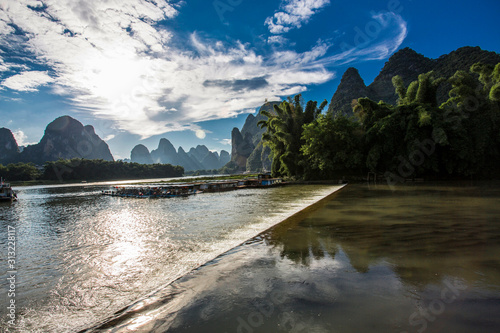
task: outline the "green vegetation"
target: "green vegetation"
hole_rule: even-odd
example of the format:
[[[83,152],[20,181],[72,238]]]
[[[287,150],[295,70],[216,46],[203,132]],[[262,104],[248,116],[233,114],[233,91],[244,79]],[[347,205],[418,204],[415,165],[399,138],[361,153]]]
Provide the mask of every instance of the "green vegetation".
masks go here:
[[[271,148],[272,154],[272,162],[271,171],[273,175],[285,177],[300,178],[304,175],[309,173],[309,166],[301,150],[304,141],[302,137],[304,126],[316,120],[324,108],[327,104],[326,99],[318,109],[316,101],[309,101],[304,109],[301,95],[296,95],[293,100],[284,101],[279,105],[274,105],[275,114],[264,110],[260,112],[267,117],[267,120],[260,120],[257,125],[267,130],[262,137],[264,144]]]
[[[300,149],[309,165],[308,174],[304,174],[304,178],[309,179],[329,179],[333,178],[340,173],[345,174],[349,169],[349,173],[362,171],[363,157],[362,143],[363,133],[360,124],[353,119],[343,115],[332,117],[329,113],[326,115],[319,115],[315,122],[305,125],[303,135],[304,143]]]
[[[134,163],[125,163],[121,161],[114,162],[102,160],[95,160],[79,159],[75,158],[70,160],[62,160],[46,162],[41,172],[31,163],[26,164],[24,163],[10,164],[5,167],[0,164],[0,175],[10,181],[30,181],[34,180],[67,182],[78,181],[116,180],[123,179],[139,179],[156,178],[179,177],[183,175],[184,169],[179,166],[173,166],[169,164],[155,164],[149,165]]]
[[[17,163],[13,164],[9,164],[6,166],[0,165],[0,176],[7,180],[20,181],[30,181],[35,180],[39,178],[41,174],[34,164],[30,163]]]
[[[185,174],[185,176],[192,176],[209,175],[215,175],[220,174],[220,169],[215,169],[207,170],[203,169],[201,170],[191,171],[187,171]]]
[[[237,164],[233,161],[229,161],[223,168],[222,167],[219,171],[220,174],[234,174],[239,172],[239,168]]]
[[[456,177],[473,177],[490,178],[497,177],[500,164],[500,63],[494,66],[477,63],[471,67],[470,72],[458,71],[448,79],[435,77],[434,72],[424,73],[406,87],[399,76],[393,77],[393,84],[399,97],[396,105],[373,101],[367,98],[360,98],[354,105],[354,117],[347,117],[331,111],[324,115],[320,113],[324,106],[316,108],[317,103],[310,101],[303,112],[299,95],[292,101],[284,101],[280,106],[275,108],[277,115],[262,112],[268,119],[259,123],[267,129],[262,141],[271,148],[273,159],[272,175],[306,179],[320,178],[327,179],[355,173],[361,177],[369,171],[384,175],[388,180],[396,181],[417,177],[443,178]],[[450,87],[449,99],[440,106],[437,101],[438,89],[446,81]]]

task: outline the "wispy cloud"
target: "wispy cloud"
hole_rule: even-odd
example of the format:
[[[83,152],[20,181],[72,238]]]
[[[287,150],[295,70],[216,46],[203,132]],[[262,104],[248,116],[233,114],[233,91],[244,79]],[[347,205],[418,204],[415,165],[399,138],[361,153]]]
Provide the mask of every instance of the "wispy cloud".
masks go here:
[[[399,48],[407,36],[408,32],[407,22],[398,14],[391,12],[384,12],[372,15],[372,22],[379,24],[379,28],[376,34],[365,34],[358,41],[356,37],[360,37],[360,28],[356,29],[358,32],[352,41],[343,41],[339,43],[342,50],[339,54],[323,57],[317,60],[309,62],[313,66],[337,66],[358,61],[378,60],[382,60],[388,57]]]
[[[231,143],[231,139],[221,139],[219,142],[224,145],[226,145],[231,146],[232,142]]]
[[[295,28],[301,28],[302,24],[307,23],[311,17],[321,9],[330,4],[330,0],[282,0],[279,11],[276,12],[273,16],[269,17],[265,20],[265,23],[268,27],[270,32],[274,34],[280,34],[285,33]]]
[[[267,41],[269,44],[284,45],[286,44],[291,45],[288,43],[290,43],[289,39],[286,38],[280,35],[273,35],[268,37]]]
[[[180,8],[166,0],[79,0],[48,0],[42,1],[28,0],[0,1],[0,46],[8,52],[0,55],[0,66],[4,80],[0,83],[0,87],[21,91],[34,91],[41,86],[48,85],[54,94],[62,95],[71,101],[78,110],[91,113],[97,118],[111,121],[120,129],[144,138],[172,131],[191,130],[201,138],[207,132],[197,124],[204,121],[233,117],[246,112],[252,112],[267,99],[276,100],[305,91],[308,85],[322,84],[335,77],[329,66],[363,57],[369,58],[380,57],[400,45],[407,33],[404,21],[392,20],[387,22],[387,30],[397,27],[401,34],[378,39],[366,48],[356,48],[335,56],[326,55],[332,45],[321,40],[308,51],[300,53],[280,47],[270,55],[261,54],[249,44],[208,40],[193,32],[181,47],[173,42],[175,31],[168,30],[160,22],[175,18]],[[328,4],[328,0],[283,1],[282,12],[293,16],[286,27],[298,27],[305,22],[316,12]],[[17,62],[6,56],[15,55]],[[20,58],[24,64],[19,66]]]
[[[8,88],[19,91],[26,91],[30,92],[37,91],[40,86],[46,85],[54,81],[54,79],[48,75],[48,72],[36,71],[30,71],[28,72],[24,72],[9,77],[2,82],[1,85]]]
[[[5,63],[1,56],[0,57],[0,72],[6,71],[10,69],[9,68]],[[0,29],[2,29],[1,26]]]
[[[171,41],[173,33],[157,23],[175,17],[177,9],[166,1],[115,0],[101,1],[48,0],[43,2],[26,0],[4,2],[0,8],[0,23],[9,28],[0,32],[0,45],[13,51],[29,51],[33,63],[44,64],[53,74],[51,78],[47,72],[27,71],[10,77],[2,82],[3,86],[14,90],[33,91],[38,86],[51,82],[54,93],[68,97],[81,110],[88,111],[101,118],[113,120],[123,130],[146,137],[171,131],[190,129],[202,137],[201,128],[195,124],[204,121],[230,117],[252,110],[267,98],[274,99],[303,91],[305,82],[314,84],[325,83],[333,74],[322,69],[303,71],[301,62],[278,62],[271,58],[265,59],[249,46],[241,43],[227,44],[203,40],[194,32],[182,49],[174,47]],[[291,52],[290,58],[303,59],[308,55]]]

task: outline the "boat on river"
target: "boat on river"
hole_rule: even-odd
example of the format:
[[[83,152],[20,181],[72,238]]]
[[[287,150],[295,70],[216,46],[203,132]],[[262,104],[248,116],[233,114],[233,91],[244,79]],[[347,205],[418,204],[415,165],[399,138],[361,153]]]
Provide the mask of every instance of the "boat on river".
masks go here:
[[[208,193],[223,192],[230,191],[238,189],[238,180],[223,180],[219,181],[216,181],[202,184],[200,187],[201,190]]]
[[[142,199],[151,198],[164,198],[185,197],[196,194],[201,193],[200,186],[202,185],[194,184],[177,184],[173,185],[144,186],[115,186],[113,190],[106,190],[102,191],[102,195],[122,197],[129,197]]]
[[[265,188],[281,186],[286,184],[282,178],[274,178],[268,173],[266,174],[259,174],[257,178],[249,178],[238,181],[238,188]]]
[[[272,178],[270,174],[261,174],[256,178],[251,178],[236,180],[219,180],[191,183],[171,184],[167,184],[144,186],[145,185],[116,186],[111,190],[106,190],[102,191],[102,195],[122,197],[129,197],[142,199],[149,198],[162,198],[185,197],[200,193],[214,193],[230,191],[246,188],[265,188],[286,185],[281,178]]]
[[[12,189],[9,183],[4,183],[3,178],[1,179],[0,180],[0,201],[3,202],[8,202],[17,201],[17,196],[15,192]]]

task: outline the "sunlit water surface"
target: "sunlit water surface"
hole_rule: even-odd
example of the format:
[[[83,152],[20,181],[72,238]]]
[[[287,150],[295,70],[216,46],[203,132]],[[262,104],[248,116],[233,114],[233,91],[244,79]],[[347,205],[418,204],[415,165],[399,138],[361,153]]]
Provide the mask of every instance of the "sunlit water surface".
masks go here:
[[[424,184],[397,186],[394,190],[387,186],[350,185],[340,191],[327,203],[305,217],[289,219],[242,246],[235,249],[193,273],[177,281],[136,307],[136,312],[100,327],[95,331],[124,332],[132,328],[144,332],[234,332],[238,333],[271,332],[331,333],[336,332],[411,332],[500,333],[500,188],[497,183],[454,184]]]
[[[110,187],[101,185],[82,186],[42,186],[17,188],[19,202],[0,205],[0,244],[2,258],[7,255],[7,227],[16,227],[16,240],[17,272],[16,281],[17,329],[26,332],[62,332],[83,329],[103,320],[122,308],[158,289],[320,199],[338,188],[334,186],[292,186],[268,189],[248,189],[216,194],[202,194],[185,198],[155,199],[136,199],[101,196],[100,191]],[[1,295],[0,327],[7,328],[6,309],[8,298]],[[0,282],[4,294],[8,288],[6,262],[2,259]]]

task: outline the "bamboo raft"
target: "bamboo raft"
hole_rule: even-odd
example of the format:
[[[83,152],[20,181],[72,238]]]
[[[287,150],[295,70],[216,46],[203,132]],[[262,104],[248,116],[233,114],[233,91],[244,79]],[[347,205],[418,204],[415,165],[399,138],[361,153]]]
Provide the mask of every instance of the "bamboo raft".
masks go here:
[[[173,184],[166,184],[145,186],[141,185],[135,186],[116,186],[111,190],[106,190],[102,191],[102,195],[117,197],[124,197],[144,199],[149,198],[163,198],[186,197],[197,194],[204,193],[213,193],[230,191],[247,188],[265,188],[286,185],[281,178],[271,178],[269,174],[258,175],[258,178],[252,178],[237,180],[224,180],[204,182]]]

